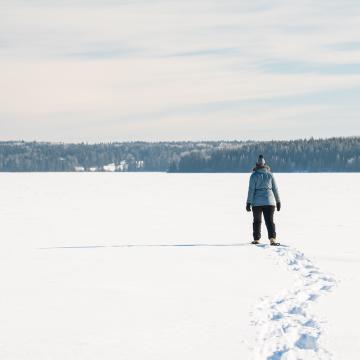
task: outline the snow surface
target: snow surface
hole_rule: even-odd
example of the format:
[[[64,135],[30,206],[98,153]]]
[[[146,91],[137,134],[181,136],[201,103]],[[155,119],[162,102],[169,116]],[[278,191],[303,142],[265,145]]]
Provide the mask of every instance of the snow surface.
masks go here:
[[[71,173],[45,173],[11,174],[1,173],[0,178],[0,217],[2,246],[0,253],[0,359],[30,359],[124,359],[128,360],[233,359],[356,359],[360,353],[359,314],[360,247],[358,205],[360,201],[359,174],[276,174],[282,200],[282,211],[275,214],[279,241],[287,245],[283,247],[251,246],[251,215],[244,210],[249,174]],[[265,227],[262,242],[267,243]]]

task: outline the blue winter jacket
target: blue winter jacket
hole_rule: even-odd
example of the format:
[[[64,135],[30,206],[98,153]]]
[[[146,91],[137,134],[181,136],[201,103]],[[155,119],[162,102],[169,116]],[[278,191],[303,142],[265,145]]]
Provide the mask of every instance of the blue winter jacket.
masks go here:
[[[273,175],[270,171],[270,167],[266,166],[260,167],[256,167],[250,177],[247,202],[253,206],[272,205],[276,205],[277,202],[280,202],[279,192]]]

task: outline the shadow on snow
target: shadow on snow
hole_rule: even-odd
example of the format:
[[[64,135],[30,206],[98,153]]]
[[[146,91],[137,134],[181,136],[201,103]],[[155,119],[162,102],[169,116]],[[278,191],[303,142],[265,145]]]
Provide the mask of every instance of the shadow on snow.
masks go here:
[[[119,248],[142,247],[236,247],[252,245],[249,243],[244,243],[222,244],[210,244],[192,243],[187,244],[131,244],[109,245],[95,245],[73,246],[61,246],[47,247],[37,248],[40,250],[63,249],[87,249],[108,248]]]

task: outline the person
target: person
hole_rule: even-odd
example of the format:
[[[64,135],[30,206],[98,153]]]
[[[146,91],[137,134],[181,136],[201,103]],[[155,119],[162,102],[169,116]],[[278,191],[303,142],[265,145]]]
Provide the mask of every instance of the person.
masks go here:
[[[279,193],[274,176],[271,172],[270,168],[266,163],[263,155],[259,155],[257,162],[250,177],[246,209],[249,213],[252,209],[253,217],[253,239],[252,244],[259,244],[261,236],[261,230],[262,214],[264,217],[267,229],[270,245],[281,245],[276,240],[276,231],[273,216],[274,218],[275,206],[279,212],[280,211],[281,205]]]

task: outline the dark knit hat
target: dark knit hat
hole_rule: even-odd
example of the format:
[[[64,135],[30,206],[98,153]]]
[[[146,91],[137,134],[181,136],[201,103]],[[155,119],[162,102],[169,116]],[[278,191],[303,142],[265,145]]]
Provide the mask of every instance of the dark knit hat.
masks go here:
[[[265,164],[265,160],[263,156],[264,155],[259,155],[258,160],[256,164],[258,166],[264,166]]]

